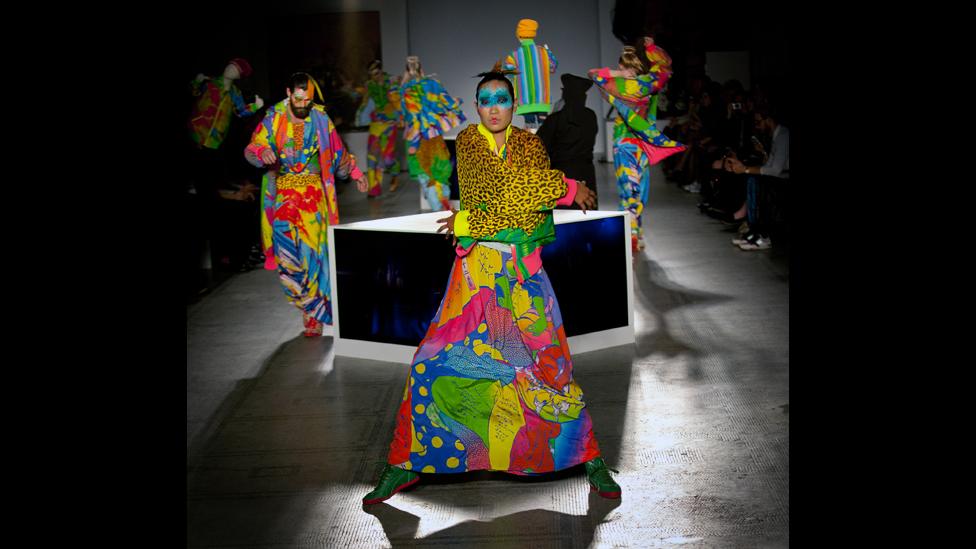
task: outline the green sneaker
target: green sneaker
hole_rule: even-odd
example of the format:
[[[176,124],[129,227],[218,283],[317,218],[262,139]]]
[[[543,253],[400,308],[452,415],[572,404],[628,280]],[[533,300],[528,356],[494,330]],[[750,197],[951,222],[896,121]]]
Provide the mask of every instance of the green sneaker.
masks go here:
[[[588,480],[591,486],[591,491],[595,491],[604,498],[617,499],[621,497],[621,488],[612,478],[605,462],[602,457],[598,457],[589,461],[584,464],[587,472]],[[620,472],[615,470],[613,472]]]
[[[378,503],[388,499],[398,492],[418,482],[419,480],[419,474],[409,471],[387,464],[382,473],[380,479],[376,488],[372,491],[363,497],[363,504],[368,505]]]

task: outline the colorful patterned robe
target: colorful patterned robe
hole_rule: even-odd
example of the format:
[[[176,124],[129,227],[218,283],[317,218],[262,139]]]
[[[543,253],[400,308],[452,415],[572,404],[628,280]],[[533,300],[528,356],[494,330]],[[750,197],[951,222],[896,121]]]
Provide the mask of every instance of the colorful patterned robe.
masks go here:
[[[308,117],[300,123],[289,122],[287,111],[288,99],[273,107],[254,131],[250,143],[245,150],[245,156],[252,165],[263,167],[260,157],[263,150],[272,150],[280,162],[271,166],[262,181],[262,233],[266,259],[265,268],[271,270],[277,269],[283,289],[289,300],[305,313],[326,324],[331,324],[332,317],[327,238],[329,225],[339,223],[335,184],[335,177],[358,173],[353,156],[347,152],[334,125],[322,106],[314,105]]]
[[[401,101],[399,85],[393,81],[389,74],[383,72],[383,81],[378,83],[370,79],[367,83],[367,91],[357,113],[357,119],[369,115],[369,134],[367,146],[367,173],[369,185],[368,192],[369,196],[380,196],[381,186],[384,171],[388,170],[397,175],[400,171],[400,166],[396,154],[398,131],[397,125],[400,119],[400,105]]]
[[[524,280],[518,277],[511,246],[488,241],[506,231],[521,231],[528,237],[544,226],[553,206],[575,196],[575,182],[567,184],[560,171],[548,169],[548,158],[539,138],[517,127],[511,132],[503,158],[493,152],[487,139],[472,125],[457,136],[462,207],[470,208],[466,227],[455,224],[455,230],[480,242],[466,249],[459,246],[445,296],[413,358],[399,411],[387,462],[405,469],[425,473],[456,473],[479,470],[498,470],[520,475],[547,473],[581,464],[600,455],[581,389],[573,378],[572,363],[558,304],[542,265]]]

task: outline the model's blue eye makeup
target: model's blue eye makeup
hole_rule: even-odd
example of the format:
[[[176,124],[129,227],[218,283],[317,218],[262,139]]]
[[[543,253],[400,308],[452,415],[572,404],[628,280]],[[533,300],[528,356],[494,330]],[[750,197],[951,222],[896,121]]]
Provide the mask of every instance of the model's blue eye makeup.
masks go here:
[[[497,89],[493,92],[487,89],[483,89],[479,92],[478,99],[479,108],[489,108],[495,105],[503,109],[512,107],[512,99],[507,89]]]

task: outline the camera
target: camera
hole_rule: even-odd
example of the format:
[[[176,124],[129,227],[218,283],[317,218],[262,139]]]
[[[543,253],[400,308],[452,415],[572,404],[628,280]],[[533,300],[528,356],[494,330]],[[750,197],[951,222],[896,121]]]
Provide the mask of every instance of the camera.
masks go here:
[[[735,102],[731,103],[731,109],[734,110],[741,110],[742,106],[742,104],[738,102]]]

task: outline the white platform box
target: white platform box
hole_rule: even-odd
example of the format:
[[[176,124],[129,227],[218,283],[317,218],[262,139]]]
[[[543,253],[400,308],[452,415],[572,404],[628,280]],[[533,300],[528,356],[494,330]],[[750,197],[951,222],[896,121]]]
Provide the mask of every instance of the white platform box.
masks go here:
[[[445,212],[429,213],[336,225],[329,228],[329,244],[334,326],[334,348],[337,355],[409,364],[443,297],[455,255],[451,241],[438,233],[436,220],[445,217]],[[633,286],[628,212],[555,210],[557,240],[543,249],[543,265],[550,279],[560,306],[564,327],[572,354],[634,343]]]

